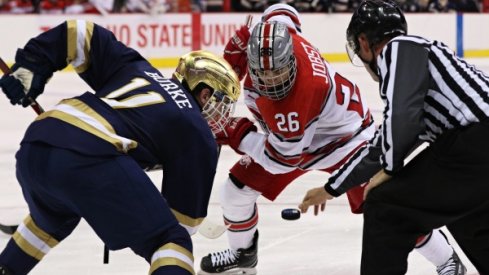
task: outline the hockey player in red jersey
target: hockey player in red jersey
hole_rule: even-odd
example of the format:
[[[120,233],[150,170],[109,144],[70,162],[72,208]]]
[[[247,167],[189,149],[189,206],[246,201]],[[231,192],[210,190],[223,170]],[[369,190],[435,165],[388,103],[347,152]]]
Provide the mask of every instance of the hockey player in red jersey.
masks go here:
[[[229,176],[221,191],[221,202],[230,248],[223,251],[212,253],[202,259],[200,274],[256,274],[258,233],[257,229],[258,217],[257,198],[261,195],[272,201],[295,179],[311,170],[318,170],[330,173],[336,170],[373,137],[375,129],[370,111],[363,100],[358,87],[336,71],[331,65],[324,61],[317,49],[301,36],[301,24],[298,12],[286,4],[276,4],[266,10],[260,23],[255,26],[250,34],[246,26],[242,27],[226,46],[224,56],[242,78],[246,77],[244,84],[244,101],[264,132],[260,133],[251,121],[246,118],[234,118],[226,128],[226,132],[217,134],[218,142],[229,145],[238,153],[245,154],[231,169]],[[439,231],[434,231],[433,235],[420,239],[420,243],[433,242],[438,250],[435,254],[451,255],[453,251]],[[352,213],[362,213],[363,187],[359,186],[347,192]]]

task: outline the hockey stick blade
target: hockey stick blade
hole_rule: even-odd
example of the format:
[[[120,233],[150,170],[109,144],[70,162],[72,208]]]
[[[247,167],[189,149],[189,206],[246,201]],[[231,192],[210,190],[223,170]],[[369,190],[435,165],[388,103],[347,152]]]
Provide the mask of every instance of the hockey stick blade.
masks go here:
[[[8,225],[0,224],[0,231],[6,234],[11,235],[15,232],[18,226],[19,225]]]
[[[215,239],[219,237],[224,234],[227,230],[229,226],[221,225],[212,222],[207,219],[204,219],[198,230],[199,233],[203,236],[210,239]]]
[[[200,225],[198,231],[201,235],[207,238],[211,239],[215,239],[219,237],[223,234],[225,233],[228,228],[228,227],[224,225],[220,225],[210,221],[206,217]],[[218,144],[218,158],[220,157],[222,146]]]
[[[29,98],[29,99],[31,103],[30,105],[33,110],[39,115],[43,113],[44,111],[44,110],[39,104],[37,101],[31,98]],[[7,75],[13,72],[11,70],[8,66],[3,60],[4,59],[0,58],[0,70],[6,75]]]

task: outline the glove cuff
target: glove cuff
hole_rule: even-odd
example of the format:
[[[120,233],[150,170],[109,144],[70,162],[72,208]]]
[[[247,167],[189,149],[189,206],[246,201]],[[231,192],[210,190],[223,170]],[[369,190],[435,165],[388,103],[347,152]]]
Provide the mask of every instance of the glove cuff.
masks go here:
[[[12,71],[14,71],[20,67],[26,68],[36,75],[39,75],[45,79],[52,77],[54,71],[49,64],[49,62],[41,58],[22,49],[18,49],[16,53],[15,59],[16,63],[12,67]]]

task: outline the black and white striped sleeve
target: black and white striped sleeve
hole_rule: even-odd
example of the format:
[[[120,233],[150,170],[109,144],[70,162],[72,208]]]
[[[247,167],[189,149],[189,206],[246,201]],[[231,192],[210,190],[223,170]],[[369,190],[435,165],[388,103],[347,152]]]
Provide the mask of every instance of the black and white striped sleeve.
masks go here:
[[[383,114],[383,121],[380,134],[382,142],[381,146],[382,154],[380,159],[382,166],[386,173],[393,174],[400,170],[403,166],[405,157],[410,153],[418,140],[420,134],[425,131],[424,114],[424,106],[425,98],[429,88],[429,82],[430,78],[429,69],[428,50],[420,44],[407,40],[399,41],[395,39],[385,46],[384,49],[377,59],[380,73],[380,94],[385,106]]]
[[[333,173],[324,187],[328,193],[334,196],[338,196],[344,193],[350,189],[356,186],[366,182],[376,173],[382,168],[379,159],[382,153],[380,145],[382,142],[380,134],[381,129],[378,129],[373,139],[364,147],[360,149],[339,169]]]

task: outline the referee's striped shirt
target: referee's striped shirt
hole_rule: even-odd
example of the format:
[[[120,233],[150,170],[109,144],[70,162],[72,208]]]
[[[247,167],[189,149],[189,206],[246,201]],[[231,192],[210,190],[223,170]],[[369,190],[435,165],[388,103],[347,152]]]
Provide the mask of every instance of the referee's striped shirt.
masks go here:
[[[325,186],[326,190],[333,195],[340,195],[352,187],[366,182],[377,172],[383,168],[386,173],[394,173],[403,167],[405,157],[423,141],[432,142],[439,136],[447,130],[486,120],[489,116],[489,77],[481,71],[456,56],[452,50],[442,43],[415,36],[400,36],[391,40],[385,47],[377,59],[380,77],[380,94],[385,106],[383,114],[383,123],[370,143],[359,151],[342,168],[332,175]]]

